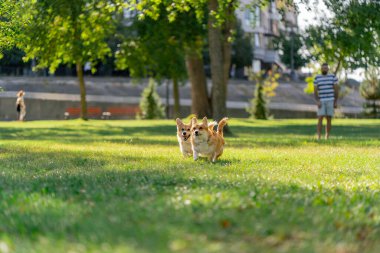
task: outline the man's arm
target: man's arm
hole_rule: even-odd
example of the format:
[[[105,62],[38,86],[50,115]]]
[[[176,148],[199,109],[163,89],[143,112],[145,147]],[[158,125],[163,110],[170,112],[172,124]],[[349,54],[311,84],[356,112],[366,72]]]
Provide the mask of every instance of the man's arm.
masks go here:
[[[320,102],[318,93],[318,89],[316,85],[314,85],[314,96],[318,106],[319,109],[321,105]]]
[[[314,97],[318,106],[319,109],[321,106],[319,98],[318,89],[318,84],[317,75],[314,79],[313,86],[314,84]]]
[[[337,108],[337,103],[339,95],[339,90],[338,81],[337,77],[334,77],[334,108]]]
[[[337,108],[337,102],[339,95],[339,88],[338,84],[334,84],[334,108]]]

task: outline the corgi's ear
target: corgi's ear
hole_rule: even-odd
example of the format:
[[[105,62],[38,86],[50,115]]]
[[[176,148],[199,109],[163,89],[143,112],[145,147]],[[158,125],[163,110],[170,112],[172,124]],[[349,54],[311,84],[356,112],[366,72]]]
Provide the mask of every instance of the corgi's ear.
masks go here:
[[[197,118],[193,117],[191,121],[192,126],[193,125],[197,124]]]
[[[206,125],[207,127],[208,123],[207,117],[204,117],[202,121],[203,125]]]
[[[178,117],[176,120],[177,125],[182,125],[183,123]]]

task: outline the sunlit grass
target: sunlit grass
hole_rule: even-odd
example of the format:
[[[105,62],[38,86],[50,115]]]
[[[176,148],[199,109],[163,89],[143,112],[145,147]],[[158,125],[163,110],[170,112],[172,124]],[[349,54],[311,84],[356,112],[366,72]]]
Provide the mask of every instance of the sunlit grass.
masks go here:
[[[332,138],[327,141],[315,140],[315,120],[280,120],[272,121],[230,120],[230,127],[233,133],[225,138],[227,143],[223,157],[214,165],[205,160],[195,161],[182,158],[177,145],[174,121],[64,121],[15,123],[0,123],[0,251],[21,252],[277,252],[379,252],[380,245],[380,120],[335,120]]]

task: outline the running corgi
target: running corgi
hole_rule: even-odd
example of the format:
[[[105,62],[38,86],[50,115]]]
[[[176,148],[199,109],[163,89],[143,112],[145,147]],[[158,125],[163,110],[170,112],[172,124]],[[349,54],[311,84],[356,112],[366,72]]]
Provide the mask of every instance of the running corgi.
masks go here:
[[[198,159],[198,156],[202,156],[207,157],[210,161],[214,162],[222,155],[225,142],[223,135],[223,129],[227,122],[228,118],[224,118],[219,122],[218,127],[216,132],[208,127],[208,122],[207,117],[203,117],[202,123],[198,123],[196,118],[194,117],[191,122],[191,143],[193,154],[194,161]]]

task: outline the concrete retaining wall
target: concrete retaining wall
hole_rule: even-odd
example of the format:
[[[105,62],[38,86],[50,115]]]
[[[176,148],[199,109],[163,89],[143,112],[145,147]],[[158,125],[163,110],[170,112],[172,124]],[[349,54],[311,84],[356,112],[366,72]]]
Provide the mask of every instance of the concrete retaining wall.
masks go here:
[[[26,120],[58,120],[65,119],[65,111],[69,108],[80,108],[79,96],[71,94],[37,93],[28,93],[25,98],[25,102],[27,107],[27,111]],[[285,118],[316,118],[316,105],[308,105],[284,103],[272,103],[269,105],[270,113],[273,117],[278,119]],[[103,96],[89,95],[87,98],[89,108],[94,107],[100,108],[101,112],[107,112],[110,107],[117,108],[129,108],[138,106],[139,98],[135,97],[109,96]],[[17,120],[17,115],[15,102],[16,100],[14,92],[4,92],[0,94],[0,120]],[[246,118],[250,116],[245,109],[248,103],[233,101],[227,103],[228,110],[227,116],[238,118]],[[346,116],[351,117],[362,117],[362,113],[360,108],[343,107],[339,110]],[[181,116],[185,117],[189,115],[191,110],[191,100],[187,99],[181,99]],[[111,119],[132,119],[136,117],[133,113],[128,115],[111,115]],[[101,119],[101,113],[95,116],[89,116],[89,118]],[[173,101],[169,99],[169,104],[172,105]],[[172,112],[172,106],[168,109]],[[77,115],[70,118],[77,118]]]
[[[74,107],[79,108],[80,104],[79,101],[62,101],[46,100],[25,98],[25,102],[27,106],[27,111],[26,120],[61,120],[65,119],[64,114],[67,108]],[[15,103],[15,99],[2,97],[0,100],[0,120],[17,120],[17,115]],[[276,118],[316,118],[316,112],[304,111],[291,111],[285,110],[273,109],[269,112]],[[100,107],[104,113],[108,107],[133,107],[137,104],[121,103],[93,102],[88,102],[88,107]],[[228,117],[245,118],[249,117],[249,114],[243,108],[230,108],[228,111]],[[184,117],[190,114],[190,106],[181,106],[181,115]],[[112,115],[110,119],[127,119],[136,118],[133,116],[118,116]],[[89,117],[92,118],[102,118],[99,116],[97,117]],[[169,111],[173,111],[171,107]]]
[[[66,119],[64,114],[67,108],[80,108],[80,103],[76,101],[55,101],[51,100],[29,99],[25,98],[25,102],[27,109],[26,120],[57,120]],[[15,103],[15,99],[7,98],[0,98],[0,120],[17,120],[17,115]],[[88,107],[100,107],[103,111],[107,111],[107,107],[118,107],[135,106],[129,104],[119,103],[93,102],[88,102]],[[113,116],[110,118],[117,119],[124,119],[135,118],[132,116]],[[98,116],[99,117],[89,117],[92,118],[96,118],[100,119],[102,117]]]

